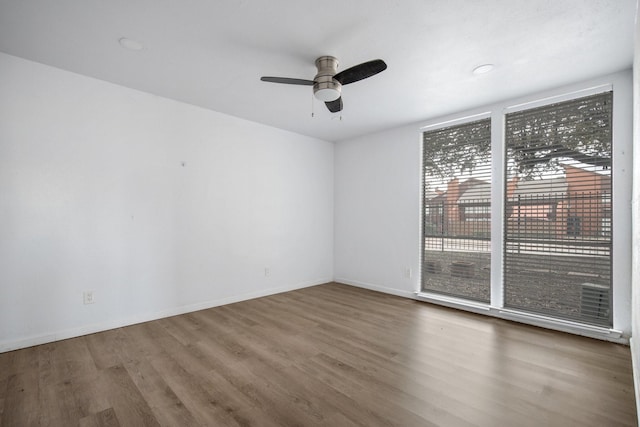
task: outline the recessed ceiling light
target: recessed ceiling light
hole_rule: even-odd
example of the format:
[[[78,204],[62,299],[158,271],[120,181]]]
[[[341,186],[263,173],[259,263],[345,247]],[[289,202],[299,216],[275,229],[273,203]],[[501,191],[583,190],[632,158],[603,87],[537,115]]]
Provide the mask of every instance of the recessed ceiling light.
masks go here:
[[[473,74],[477,74],[476,75],[488,73],[494,69],[494,65],[492,64],[482,64],[484,65],[480,65],[473,69]]]
[[[145,47],[140,42],[124,37],[123,37],[119,39],[119,41],[120,45],[125,48],[130,50],[137,51],[141,50]]]

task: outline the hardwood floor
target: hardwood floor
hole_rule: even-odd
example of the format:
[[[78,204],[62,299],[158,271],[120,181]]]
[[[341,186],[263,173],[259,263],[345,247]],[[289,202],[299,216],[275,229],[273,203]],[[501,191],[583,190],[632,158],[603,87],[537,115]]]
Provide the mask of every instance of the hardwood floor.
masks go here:
[[[144,426],[316,426],[635,426],[636,418],[629,347],[531,327],[338,284],[328,284],[6,353],[0,354],[0,426]]]

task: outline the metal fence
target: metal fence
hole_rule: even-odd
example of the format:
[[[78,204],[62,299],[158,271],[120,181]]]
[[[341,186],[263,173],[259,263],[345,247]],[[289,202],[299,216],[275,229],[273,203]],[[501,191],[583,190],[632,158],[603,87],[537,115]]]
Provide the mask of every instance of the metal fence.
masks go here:
[[[504,274],[504,294],[505,306],[541,314],[603,326],[611,326],[611,253],[612,249],[611,216],[611,194],[598,192],[575,192],[564,195],[520,195],[509,200],[505,208]]]
[[[571,195],[558,196],[552,195],[521,195],[507,200],[505,212],[505,235],[508,241],[521,245],[530,245],[545,240],[544,247],[566,252],[566,247],[572,254],[584,250],[588,255],[608,245],[611,239],[611,195],[598,193],[580,193]],[[463,203],[440,201],[426,201],[423,228],[424,236],[430,239],[430,245],[435,245],[433,249],[445,250],[445,240],[452,242],[460,239],[460,246],[467,250],[473,249],[474,241],[485,241],[490,239],[491,207],[489,199],[477,199]],[[487,245],[479,244],[478,249],[483,250]]]
[[[466,203],[435,201],[425,205],[423,232],[425,239],[425,248],[431,250],[443,250],[485,251],[489,250],[491,219],[491,208],[489,199],[476,199]]]
[[[490,252],[491,248],[490,233],[490,199],[476,199],[465,203],[447,202],[443,200],[435,201],[425,205],[423,229],[423,263],[422,286],[423,290],[482,302],[490,302]]]
[[[611,323],[611,194],[587,193],[560,195],[535,194],[510,198],[505,205],[504,232],[504,306],[541,314],[608,327]],[[423,290],[480,301],[488,302],[490,298],[490,262],[491,252],[490,229],[490,199],[478,199],[462,203],[439,200],[426,201],[423,222]]]

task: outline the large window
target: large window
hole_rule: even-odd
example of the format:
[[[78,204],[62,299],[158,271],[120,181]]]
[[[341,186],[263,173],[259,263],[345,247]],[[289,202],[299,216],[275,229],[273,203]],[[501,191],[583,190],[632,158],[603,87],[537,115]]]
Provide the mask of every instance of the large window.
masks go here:
[[[480,301],[488,302],[490,298],[490,241],[491,149],[490,120],[486,119],[464,124],[423,132],[423,247],[422,290]]]
[[[492,135],[490,118],[424,131],[423,138],[422,292],[452,296],[527,313],[593,325],[612,327],[612,313],[612,91],[532,108],[515,110],[499,118],[504,121],[504,134]],[[491,216],[491,199],[501,203],[502,215],[497,218]],[[496,157],[505,163],[502,173],[490,166]],[[491,274],[491,266],[502,265],[502,281],[499,274]],[[505,152],[491,153],[492,139],[494,147],[499,143]],[[491,230],[501,229],[502,235],[491,236]],[[496,253],[491,248],[503,248]]]
[[[507,179],[505,196],[504,293],[505,306],[547,315],[611,327],[611,227],[612,193],[611,167],[612,159],[612,92],[597,95],[512,113],[506,116],[506,157]]]

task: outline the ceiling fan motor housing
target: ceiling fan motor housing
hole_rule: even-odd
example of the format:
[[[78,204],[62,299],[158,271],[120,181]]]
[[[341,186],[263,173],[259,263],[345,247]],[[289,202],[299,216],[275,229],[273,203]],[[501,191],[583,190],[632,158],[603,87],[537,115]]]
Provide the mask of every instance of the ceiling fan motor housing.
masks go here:
[[[315,62],[318,71],[314,79],[314,83],[313,88],[315,97],[324,102],[336,101],[341,95],[341,89],[342,85],[332,77],[337,74],[338,60],[332,56],[323,56],[318,58]]]

